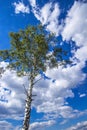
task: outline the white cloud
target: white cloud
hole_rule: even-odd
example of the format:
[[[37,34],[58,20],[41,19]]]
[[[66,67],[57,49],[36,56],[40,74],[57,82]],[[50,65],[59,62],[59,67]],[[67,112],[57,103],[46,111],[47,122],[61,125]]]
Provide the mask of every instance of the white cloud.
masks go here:
[[[22,78],[21,78],[17,76],[15,71],[10,71],[9,69],[5,71],[0,80],[0,109],[1,107],[0,112],[0,117],[3,118],[7,118],[14,117],[14,119],[16,119],[21,118],[23,110],[24,109],[20,109],[23,108],[25,99],[24,88],[23,89],[23,84],[27,84],[27,79],[26,77]],[[2,64],[3,66],[3,61]]]
[[[58,3],[54,3],[50,2],[46,3],[41,9],[39,6],[40,5],[37,5],[35,0],[33,1],[30,0],[30,3],[32,7],[32,10],[35,16],[42,24],[43,25],[45,25],[47,29],[48,30],[56,34],[57,35],[58,35],[60,31],[62,26],[59,25],[59,21],[58,20],[60,13],[60,11]]]
[[[44,5],[41,10],[41,15],[42,19],[41,17],[42,21],[40,21],[44,24],[43,25],[48,23],[49,22],[49,18],[51,13],[52,3],[48,3]]]
[[[80,65],[79,66],[79,71],[82,73],[84,72],[81,72],[82,68],[84,68],[86,64],[85,63],[87,60],[87,13],[85,13],[87,8],[87,3],[77,2],[75,1],[73,6],[72,7],[68,12],[67,17],[65,21],[65,24],[62,34],[64,40],[68,40],[73,39],[71,40],[75,41],[76,45],[80,47],[76,50],[78,51],[74,51],[73,61],[74,63],[75,61],[77,65],[76,66]],[[75,60],[75,58],[78,59],[77,63]],[[74,68],[76,68],[75,72],[76,71],[78,70],[75,66]],[[78,79],[80,76],[79,74],[79,76]],[[82,94],[81,96],[83,96]]]
[[[62,35],[64,40],[69,40],[71,39],[77,43],[75,44],[81,48],[77,49],[78,50],[73,53],[75,53],[74,56],[75,57],[78,59],[81,64],[82,64],[83,61],[84,63],[84,67],[85,65],[85,61],[87,61],[87,48],[86,50],[87,46],[87,13],[85,13],[87,8],[87,3],[77,2],[75,1],[74,5],[72,7],[68,12],[67,17],[65,21],[65,26],[63,30]]]
[[[20,126],[15,127],[10,123],[4,120],[2,121],[0,121],[0,130],[21,130]]]
[[[36,0],[29,0],[30,3],[32,7],[36,7]]]
[[[84,94],[80,94],[80,97],[85,97],[86,96],[85,92]]]
[[[5,69],[9,63],[7,63],[3,61],[4,62],[0,62],[0,67],[3,67]]]
[[[13,129],[12,124],[5,121],[0,121],[0,130],[8,130]]]
[[[37,112],[44,112],[46,114],[45,118],[48,119],[55,119],[60,117],[60,116],[64,118],[73,118],[78,115],[82,113],[76,110],[73,110],[72,107],[68,106],[70,105],[68,103],[67,105],[66,98],[70,97],[71,98],[75,97],[74,96],[74,94],[71,89],[72,88],[76,87],[76,85],[81,83],[85,78],[85,75],[81,70],[83,66],[81,64],[77,64],[77,65],[70,67],[72,66],[68,66],[67,68],[58,67],[60,68],[58,69],[55,68],[50,70],[49,68],[46,73],[46,74],[49,78],[51,76],[52,79],[55,79],[55,82],[52,82],[52,80],[45,80],[40,81],[34,89],[34,94],[38,95],[37,96],[34,101],[33,106],[34,107],[37,109]],[[44,85],[43,83],[44,81]],[[82,78],[79,78],[80,77]]]
[[[78,2],[75,2],[71,9],[68,11],[68,13],[67,17],[65,21],[65,26],[62,34],[64,39],[69,40],[71,38],[75,41],[76,41],[79,46],[81,45],[85,45],[86,41],[87,37],[86,39],[87,33],[87,28],[86,30],[87,24],[87,14],[84,12],[86,12],[87,4],[82,3]]]
[[[31,124],[30,129],[31,130],[40,130],[41,129],[42,130],[47,127],[49,127],[55,124],[55,121],[54,120],[50,120],[46,122],[36,122]]]
[[[85,122],[80,122],[76,124],[76,125],[69,128],[66,130],[87,130],[87,121],[83,121]]]
[[[15,12],[16,14],[23,13],[29,13],[30,11],[28,6],[25,6],[23,2],[17,2],[19,3],[14,2],[13,4],[15,8]]]

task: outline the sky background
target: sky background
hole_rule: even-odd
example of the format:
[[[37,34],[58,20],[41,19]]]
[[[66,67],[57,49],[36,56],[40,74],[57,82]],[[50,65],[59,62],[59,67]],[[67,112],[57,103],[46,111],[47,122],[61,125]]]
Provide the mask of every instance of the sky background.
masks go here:
[[[73,66],[69,65],[65,68],[61,66],[62,67],[51,69],[47,69],[45,74],[51,79],[44,79],[37,83],[32,92],[37,95],[32,103],[31,122],[30,130],[87,130],[87,12],[87,4],[86,0],[3,0],[5,1],[0,0],[0,49],[8,49],[10,46],[10,41],[9,32],[16,32],[27,27],[29,25],[36,25],[40,23],[44,26],[48,32],[53,32],[59,40],[58,44],[62,46],[66,49],[70,51],[69,57],[73,62]],[[24,113],[25,95],[23,85],[27,86],[28,82],[27,77],[18,78],[15,71],[6,70],[1,79],[0,80],[0,130],[21,130]],[[0,63],[0,67],[2,66],[5,68],[8,63],[3,62]]]

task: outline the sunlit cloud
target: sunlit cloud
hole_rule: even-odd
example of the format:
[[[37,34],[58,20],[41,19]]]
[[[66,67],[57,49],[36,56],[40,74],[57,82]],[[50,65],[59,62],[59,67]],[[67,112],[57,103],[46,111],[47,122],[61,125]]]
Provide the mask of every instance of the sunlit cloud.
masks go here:
[[[19,1],[18,3],[14,2],[13,4],[15,8],[15,12],[16,14],[23,13],[30,13],[29,6],[27,6],[22,2]]]

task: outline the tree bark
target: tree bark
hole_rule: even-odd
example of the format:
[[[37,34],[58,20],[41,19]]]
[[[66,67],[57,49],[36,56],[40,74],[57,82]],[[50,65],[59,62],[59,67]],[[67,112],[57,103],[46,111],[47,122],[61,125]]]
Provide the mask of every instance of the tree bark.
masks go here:
[[[34,77],[32,73],[31,73],[29,86],[27,94],[26,102],[25,109],[25,114],[23,123],[23,127],[22,130],[29,130],[30,124],[30,119],[31,109],[32,97],[32,93],[33,87]]]

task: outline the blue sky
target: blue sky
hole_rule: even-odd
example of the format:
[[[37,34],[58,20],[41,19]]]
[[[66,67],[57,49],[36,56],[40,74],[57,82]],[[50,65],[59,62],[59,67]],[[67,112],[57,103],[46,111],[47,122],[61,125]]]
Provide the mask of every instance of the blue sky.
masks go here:
[[[82,130],[87,129],[87,15],[86,11],[87,9],[87,5],[86,0],[6,0],[4,1],[0,0],[0,49],[8,49],[10,46],[10,41],[9,32],[16,31],[26,28],[29,25],[36,25],[40,23],[45,27],[47,31],[55,33],[59,40],[59,44],[66,49],[70,50],[72,57],[69,58],[74,62],[72,66],[69,65],[65,68],[61,66],[58,68],[51,69],[47,69],[45,74],[52,79],[45,79],[41,80],[35,87],[33,91],[34,94],[38,94],[32,104],[31,123],[31,130]],[[4,129],[5,130],[17,130],[21,129],[22,125],[23,117],[24,110],[25,96],[23,85],[27,86],[28,82],[26,77],[21,78],[17,76],[15,71],[6,70],[1,79],[0,80],[0,130]],[[8,63],[3,62],[0,63],[0,65],[5,68]],[[55,80],[55,82],[52,81]]]

